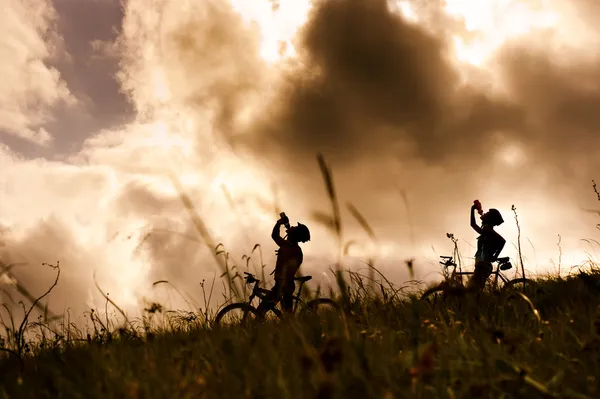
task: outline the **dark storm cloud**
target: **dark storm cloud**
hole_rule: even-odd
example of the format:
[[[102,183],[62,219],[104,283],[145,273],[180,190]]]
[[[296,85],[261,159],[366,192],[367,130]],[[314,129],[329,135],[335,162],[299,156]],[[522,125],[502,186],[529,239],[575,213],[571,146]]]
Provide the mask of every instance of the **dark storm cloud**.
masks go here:
[[[549,54],[543,51],[521,46],[507,46],[500,54],[498,58],[504,74],[504,79],[513,98],[525,112],[527,116],[527,127],[521,131],[520,140],[525,143],[541,163],[549,164],[554,163],[562,170],[569,169],[569,162],[575,159],[579,168],[591,170],[594,165],[598,166],[598,150],[600,143],[600,75],[600,61],[586,59],[580,56],[565,58]]]
[[[397,144],[404,143],[413,147],[418,157],[433,162],[461,152],[467,142],[469,151],[485,148],[488,139],[498,130],[511,130],[522,125],[522,115],[518,107],[491,97],[471,87],[459,87],[459,75],[449,63],[446,44],[440,36],[434,36],[423,28],[408,22],[389,9],[387,1],[336,0],[317,3],[298,41],[302,64],[286,81],[272,110],[274,118],[262,121],[257,128],[259,139],[250,145],[258,151],[287,149],[313,158],[316,152],[324,152],[346,160],[377,153],[384,157],[392,155]]]

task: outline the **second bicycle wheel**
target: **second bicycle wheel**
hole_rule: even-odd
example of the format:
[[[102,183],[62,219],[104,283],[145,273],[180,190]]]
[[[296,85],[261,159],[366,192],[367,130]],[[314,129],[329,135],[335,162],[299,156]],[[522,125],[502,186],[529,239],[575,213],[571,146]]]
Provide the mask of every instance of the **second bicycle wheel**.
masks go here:
[[[340,317],[342,316],[342,311],[339,305],[334,300],[327,298],[317,298],[306,303],[301,309],[299,313],[300,318],[307,322],[316,322],[321,328],[328,329],[331,327],[339,324]]]
[[[305,307],[301,309],[301,314],[305,314],[309,313],[314,314],[318,314],[339,313],[340,309],[339,305],[331,299],[327,298],[318,298],[308,302]]]

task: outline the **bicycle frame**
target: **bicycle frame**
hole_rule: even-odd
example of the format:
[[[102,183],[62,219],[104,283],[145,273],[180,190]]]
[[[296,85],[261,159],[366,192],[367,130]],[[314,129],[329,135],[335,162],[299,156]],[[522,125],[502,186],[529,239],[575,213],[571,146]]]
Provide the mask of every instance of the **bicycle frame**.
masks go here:
[[[301,297],[302,288],[305,282],[306,281],[300,281],[300,284],[298,288],[297,294],[293,295],[292,297],[294,301],[293,310],[294,314],[296,312],[299,305],[299,304],[306,305],[306,303]]]
[[[497,290],[498,284],[498,277],[502,280],[504,284],[507,284],[509,280],[503,275],[502,270],[508,270],[513,267],[508,260],[508,258],[501,258],[491,263],[496,265],[495,271],[493,268],[491,275],[495,275],[494,279],[493,288]],[[444,256],[439,257],[444,260],[439,262],[447,269],[451,267],[454,268],[452,272],[449,276],[445,276],[447,280],[458,281],[457,276],[461,277],[460,280],[460,284],[463,285],[462,276],[474,275],[474,272],[463,272],[461,271],[457,272],[457,266],[452,257]],[[510,266],[505,269],[502,268],[507,266],[506,265]]]
[[[248,299],[248,304],[252,306],[252,301],[257,297],[262,301],[266,295],[272,291],[259,287],[260,280],[256,279],[252,274],[245,272],[243,273],[246,274],[245,280],[247,285],[254,284],[252,292]],[[297,309],[300,303],[305,304],[305,301],[301,297],[302,288],[306,281],[300,279],[300,283],[298,287],[297,293],[292,296],[294,302],[293,309],[294,313]]]

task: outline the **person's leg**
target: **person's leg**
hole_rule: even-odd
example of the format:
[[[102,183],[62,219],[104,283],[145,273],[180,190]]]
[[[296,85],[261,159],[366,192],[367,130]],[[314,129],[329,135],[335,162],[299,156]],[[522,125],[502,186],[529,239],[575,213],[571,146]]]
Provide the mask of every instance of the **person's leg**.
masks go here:
[[[475,265],[475,270],[473,275],[469,282],[468,287],[471,290],[481,292],[485,287],[486,282],[490,275],[492,274],[493,268],[491,263],[483,261],[477,261]]]
[[[263,298],[261,302],[257,308],[259,315],[263,316],[270,310],[276,306],[277,302],[280,297],[280,290],[281,292],[280,286],[276,283],[269,293]]]
[[[285,312],[289,314],[291,314],[293,310],[293,296],[295,289],[295,285],[293,281],[289,283],[288,283],[285,288],[283,294],[282,302],[282,306]]]

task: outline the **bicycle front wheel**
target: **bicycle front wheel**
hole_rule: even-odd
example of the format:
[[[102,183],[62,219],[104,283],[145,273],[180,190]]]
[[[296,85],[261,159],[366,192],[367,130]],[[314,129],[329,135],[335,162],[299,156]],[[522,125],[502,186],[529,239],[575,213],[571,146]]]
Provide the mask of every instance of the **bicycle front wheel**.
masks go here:
[[[426,290],[421,296],[421,300],[426,301],[433,303],[440,301],[443,297],[444,291],[444,287],[440,286],[436,286]]]
[[[502,289],[504,292],[511,291],[515,291],[515,290],[523,292],[524,291],[528,291],[533,289],[538,288],[538,284],[532,280],[525,278],[517,278],[507,282]]]
[[[454,298],[460,298],[465,296],[468,292],[467,288],[465,288],[462,284],[458,283],[443,283],[439,285],[431,288],[430,288],[423,293],[420,300],[426,301],[433,304],[447,299]]]
[[[314,314],[333,313],[339,313],[340,309],[339,305],[331,299],[327,298],[317,298],[306,303],[306,306],[301,309],[301,314],[305,314],[310,313]]]
[[[215,326],[220,327],[234,325],[246,325],[255,320],[260,318],[257,310],[252,306],[246,303],[235,303],[227,306],[220,311],[217,315],[214,322]]]

